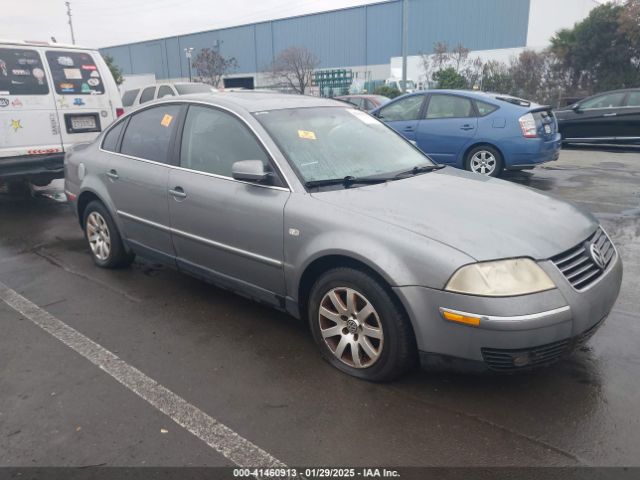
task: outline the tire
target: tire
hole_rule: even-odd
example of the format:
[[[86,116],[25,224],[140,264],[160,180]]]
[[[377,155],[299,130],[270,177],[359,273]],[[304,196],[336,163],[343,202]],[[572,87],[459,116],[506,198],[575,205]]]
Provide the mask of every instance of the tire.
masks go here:
[[[465,169],[476,174],[494,177],[498,177],[502,173],[504,166],[503,157],[497,149],[488,145],[481,145],[476,147],[475,147],[468,152],[465,159]]]
[[[83,213],[83,223],[85,235],[93,260],[99,267],[113,269],[127,266],[131,264],[135,255],[128,253],[124,247],[121,236],[111,216],[106,208],[101,202],[94,200],[88,204]],[[96,240],[89,239],[91,236]]]
[[[379,382],[393,380],[406,371],[416,363],[417,351],[414,333],[409,320],[397,301],[380,282],[366,272],[352,268],[336,268],[325,273],[316,281],[311,290],[308,305],[308,317],[314,338],[320,349],[322,355],[330,364],[349,375],[369,381]],[[355,300],[350,304],[356,308],[350,308],[346,299],[348,294]],[[358,356],[354,358],[352,349],[354,345]],[[342,351],[341,357],[336,356]]]

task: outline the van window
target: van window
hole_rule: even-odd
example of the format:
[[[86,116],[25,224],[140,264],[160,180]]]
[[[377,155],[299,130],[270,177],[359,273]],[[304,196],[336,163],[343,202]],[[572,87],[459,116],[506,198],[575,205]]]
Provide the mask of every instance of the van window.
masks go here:
[[[153,100],[155,91],[155,86],[151,86],[153,87],[148,87],[143,90],[141,95],[140,98],[139,103],[142,104],[147,102]]]
[[[45,95],[49,93],[49,90],[40,55],[37,51],[31,50],[0,48],[0,95]]]
[[[103,82],[97,67],[90,53],[70,51],[47,51],[46,55],[53,79],[55,91],[59,94],[88,95],[104,94],[105,90]]]
[[[129,90],[125,92],[122,98],[123,107],[129,107],[133,105],[138,93],[141,89],[135,89],[133,90]]]
[[[102,144],[102,148],[107,151],[116,152],[117,145],[120,134],[126,121],[122,121],[109,130],[109,132],[105,136]]]
[[[132,115],[129,122],[122,141],[121,153],[127,155],[163,163],[168,163],[167,155],[172,134],[177,122],[177,116],[181,107],[177,105],[162,105],[141,111]]]

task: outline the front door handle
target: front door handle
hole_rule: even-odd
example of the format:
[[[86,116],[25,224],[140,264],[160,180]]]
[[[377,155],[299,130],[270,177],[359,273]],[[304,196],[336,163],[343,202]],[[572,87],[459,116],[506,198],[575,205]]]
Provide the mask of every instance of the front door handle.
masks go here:
[[[174,198],[179,199],[177,198],[183,199],[187,197],[187,195],[184,191],[182,187],[178,186],[177,186],[172,189],[169,190],[169,192]]]
[[[460,127],[461,130],[473,130],[475,127],[471,125],[467,124]]]
[[[106,174],[108,177],[114,180],[119,178],[119,175],[118,175],[116,170],[114,169],[110,169]]]
[[[404,132],[413,132],[415,130],[414,127],[408,126],[403,129]]]
[[[605,117],[612,117],[617,116],[617,113],[613,112],[615,113],[609,113],[602,115]]]

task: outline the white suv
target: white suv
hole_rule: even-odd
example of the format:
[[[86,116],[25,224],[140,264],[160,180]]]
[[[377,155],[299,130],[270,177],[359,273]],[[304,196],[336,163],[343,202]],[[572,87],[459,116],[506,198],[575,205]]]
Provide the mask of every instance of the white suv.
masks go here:
[[[137,88],[125,91],[122,97],[122,102],[126,112],[136,108],[140,105],[153,100],[171,96],[175,96],[199,93],[213,92],[218,91],[213,87],[203,83],[165,83],[150,85],[145,87]]]

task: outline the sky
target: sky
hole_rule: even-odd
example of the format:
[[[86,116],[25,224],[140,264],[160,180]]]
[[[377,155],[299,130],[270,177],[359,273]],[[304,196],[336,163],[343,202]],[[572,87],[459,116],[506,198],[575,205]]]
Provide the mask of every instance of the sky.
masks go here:
[[[70,0],[76,44],[96,48],[114,45],[261,21],[376,2],[364,0],[203,0]],[[33,40],[50,41],[51,35],[60,43],[72,43],[66,13],[65,0],[0,0],[2,19],[0,27],[0,38],[15,40]]]

